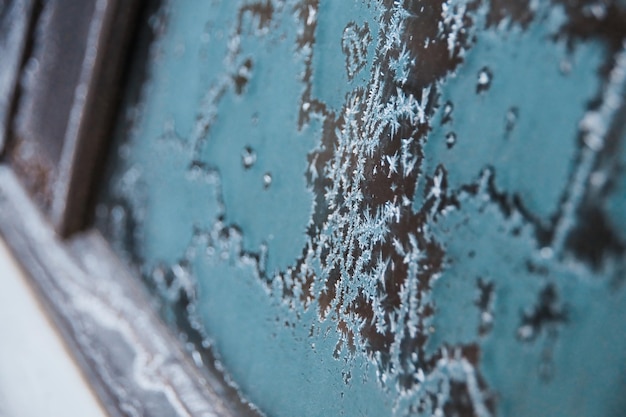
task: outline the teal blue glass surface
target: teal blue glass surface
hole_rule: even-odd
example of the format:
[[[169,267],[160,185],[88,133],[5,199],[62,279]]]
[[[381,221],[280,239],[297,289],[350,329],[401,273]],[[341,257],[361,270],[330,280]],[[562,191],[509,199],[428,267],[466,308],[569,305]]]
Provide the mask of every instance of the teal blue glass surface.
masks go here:
[[[206,2],[165,2],[149,21],[154,40],[145,44],[147,58],[137,60],[96,215],[98,225],[114,246],[142,276],[160,304],[163,317],[196,344],[190,349],[211,349],[242,396],[268,416],[624,416],[626,373],[626,150],[624,146],[624,94],[626,87],[626,11],[620,2],[496,1],[218,1]]]

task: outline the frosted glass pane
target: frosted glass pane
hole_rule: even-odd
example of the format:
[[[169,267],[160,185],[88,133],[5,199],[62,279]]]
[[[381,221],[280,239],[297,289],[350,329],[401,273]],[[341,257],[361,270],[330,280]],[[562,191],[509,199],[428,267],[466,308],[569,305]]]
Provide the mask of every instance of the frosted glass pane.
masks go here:
[[[626,86],[625,10],[620,2],[572,6],[572,2],[488,1],[223,1],[166,3],[150,20],[153,42],[145,45],[127,98],[106,183],[97,211],[98,225],[118,251],[137,270],[160,303],[163,317],[193,342],[198,353],[210,345],[243,396],[271,416],[369,415],[420,416],[620,416],[626,408],[626,286],[626,197],[623,100]]]

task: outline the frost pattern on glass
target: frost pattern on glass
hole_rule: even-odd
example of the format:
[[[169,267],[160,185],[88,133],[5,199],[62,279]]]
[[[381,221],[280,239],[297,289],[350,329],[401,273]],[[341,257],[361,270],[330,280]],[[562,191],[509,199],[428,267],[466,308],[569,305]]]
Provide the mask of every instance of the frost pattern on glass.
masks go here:
[[[322,2],[315,0],[277,0],[258,2],[213,2],[204,9],[167,3],[151,21],[157,38],[151,47],[147,76],[137,100],[127,99],[127,121],[119,127],[117,152],[97,215],[101,229],[139,271],[161,301],[163,316],[184,331],[199,351],[210,346],[244,396],[269,415],[357,415],[484,416],[507,415],[607,415],[621,412],[626,368],[626,336],[620,324],[626,317],[625,264],[626,244],[626,186],[623,120],[626,82],[625,10],[619,1],[585,5],[558,1],[522,2],[491,0]],[[583,384],[585,404],[573,402]]]

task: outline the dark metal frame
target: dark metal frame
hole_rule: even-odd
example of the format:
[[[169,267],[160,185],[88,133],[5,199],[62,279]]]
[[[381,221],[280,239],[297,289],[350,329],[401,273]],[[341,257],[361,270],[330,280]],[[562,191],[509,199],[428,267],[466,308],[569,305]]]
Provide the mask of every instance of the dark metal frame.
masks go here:
[[[6,146],[5,153],[35,198],[40,204],[59,233],[66,236],[81,229],[85,224],[91,189],[100,167],[113,119],[123,71],[141,0],[84,0],[77,2],[70,0],[13,0],[12,4],[21,4],[22,14],[20,18],[31,24],[22,34],[22,53],[21,82],[14,76],[13,103],[4,132]]]
[[[33,85],[18,84],[29,64],[30,55],[42,53],[33,47],[33,37],[41,30],[42,8],[57,7],[56,13],[70,8],[74,0],[50,0],[44,4],[34,0],[14,0],[10,6],[21,12],[22,26],[16,28],[21,66],[1,69],[12,73],[13,86],[4,86],[13,102],[3,115],[0,148],[4,146],[4,161],[0,166],[0,232],[30,278],[43,303],[109,415],[114,416],[212,416],[257,415],[252,407],[241,400],[236,390],[227,384],[214,363],[201,365],[194,363],[179,341],[158,317],[140,281],[119,260],[96,229],[81,230],[85,224],[90,195],[109,136],[118,101],[116,92],[127,57],[128,42],[132,37],[141,0],[93,0],[93,15],[69,17],[81,19],[89,18],[88,36],[81,40],[85,51],[80,64],[80,76],[73,81],[44,76]],[[56,160],[42,151],[37,135],[46,136],[46,124],[59,122],[44,117],[22,130],[14,125],[24,101],[43,100],[38,106],[55,105],[47,90],[52,82],[65,82],[74,99],[66,104],[68,117],[61,145],[60,157]],[[20,160],[10,144],[17,140],[35,142],[37,160]],[[40,178],[37,164],[42,158],[51,172]],[[61,50],[51,59],[62,66],[66,51]],[[49,202],[37,194],[42,188],[49,191]],[[44,36],[46,30],[59,30],[53,25],[43,25]],[[23,135],[23,131],[35,132],[34,137]]]

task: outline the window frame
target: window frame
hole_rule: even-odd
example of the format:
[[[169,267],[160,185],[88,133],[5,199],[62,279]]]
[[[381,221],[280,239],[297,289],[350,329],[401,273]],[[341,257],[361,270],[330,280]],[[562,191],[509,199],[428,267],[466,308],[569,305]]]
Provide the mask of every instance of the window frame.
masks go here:
[[[44,307],[107,413],[112,417],[135,416],[255,416],[260,414],[241,398],[237,390],[229,383],[209,351],[204,360],[192,357],[182,342],[159,317],[146,289],[114,252],[98,230],[88,225],[91,195],[102,167],[101,157],[110,141],[115,116],[119,109],[118,88],[129,59],[128,46],[133,39],[147,2],[140,0],[94,0],[93,16],[71,16],[89,19],[89,34],[78,81],[67,81],[74,94],[74,100],[69,104],[69,113],[60,160],[52,166],[55,171],[49,185],[52,196],[50,205],[42,204],[28,187],[28,172],[17,170],[11,154],[15,119],[24,96],[31,94],[22,82],[29,60],[37,50],[33,46],[37,32],[41,30],[42,9],[53,6],[62,9],[74,0],[53,0],[46,2],[34,0],[14,0],[5,7],[19,7],[27,24],[20,34],[19,65],[5,70],[12,75],[10,105],[2,116],[7,118],[0,142],[3,158],[0,164],[0,234],[28,276]],[[50,80],[35,79],[34,89],[45,91]]]

